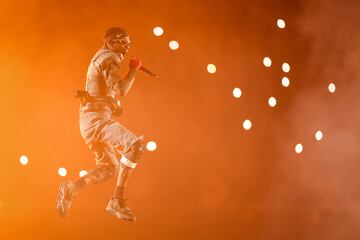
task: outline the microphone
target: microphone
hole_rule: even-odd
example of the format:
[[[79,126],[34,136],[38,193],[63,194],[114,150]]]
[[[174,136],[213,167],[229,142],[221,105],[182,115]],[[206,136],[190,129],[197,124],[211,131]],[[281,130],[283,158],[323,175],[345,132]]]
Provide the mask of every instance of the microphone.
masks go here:
[[[141,66],[140,69],[141,70],[146,73],[155,78],[158,79],[158,76],[154,73],[145,67],[143,66]]]

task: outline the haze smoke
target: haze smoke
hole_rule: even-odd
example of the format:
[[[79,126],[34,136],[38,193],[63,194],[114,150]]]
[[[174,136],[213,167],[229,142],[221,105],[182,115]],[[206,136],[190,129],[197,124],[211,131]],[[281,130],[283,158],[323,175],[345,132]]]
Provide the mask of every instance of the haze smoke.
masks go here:
[[[274,188],[267,201],[267,207],[274,212],[276,221],[269,225],[266,237],[281,239],[292,236],[292,239],[358,239],[360,225],[359,221],[360,207],[360,190],[357,186],[360,182],[359,172],[360,168],[359,160],[360,132],[360,101],[358,94],[360,87],[360,32],[358,31],[360,2],[356,1],[305,1],[303,5],[303,12],[297,20],[303,37],[308,43],[310,49],[307,62],[301,66],[293,66],[297,79],[295,79],[297,91],[293,104],[287,114],[288,121],[280,127],[290,127],[288,140],[279,135],[279,150],[283,156],[280,162],[284,175],[284,181]],[[294,149],[297,142],[301,142],[305,145],[303,154],[296,156]],[[314,135],[317,130],[322,130],[325,134],[322,142],[316,142]],[[327,86],[332,82],[336,84],[338,90],[333,94],[328,93]]]

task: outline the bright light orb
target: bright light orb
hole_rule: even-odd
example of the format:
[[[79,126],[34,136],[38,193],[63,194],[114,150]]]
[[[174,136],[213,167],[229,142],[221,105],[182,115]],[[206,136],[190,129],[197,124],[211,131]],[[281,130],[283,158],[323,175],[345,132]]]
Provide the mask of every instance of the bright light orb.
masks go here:
[[[67,170],[64,168],[62,167],[58,169],[58,174],[63,177],[65,177],[67,174]]]
[[[330,83],[328,87],[329,92],[331,93],[335,93],[336,89],[336,87],[334,83]]]
[[[263,63],[265,67],[271,67],[272,63],[272,60],[268,57],[266,57],[263,59]]]
[[[81,170],[79,173],[80,178],[81,177],[85,176],[88,172],[85,170]]]
[[[233,91],[233,96],[236,98],[240,98],[242,94],[242,92],[240,88],[234,88]]]
[[[149,141],[146,146],[147,150],[150,151],[155,151],[157,149],[157,145],[155,141]]]
[[[277,22],[277,26],[282,29],[284,29],[286,25],[284,20],[282,19],[278,19]]]
[[[243,128],[246,130],[250,130],[252,127],[252,122],[251,121],[247,119],[247,121],[246,119],[243,123]]]
[[[290,70],[290,65],[288,63],[284,63],[283,62],[282,67],[283,72],[288,73]]]
[[[27,165],[29,161],[28,157],[24,155],[20,156],[20,159],[19,160],[22,165]]]
[[[303,151],[303,145],[300,143],[296,145],[295,147],[295,151],[298,155],[299,154]]]
[[[275,107],[277,103],[277,101],[275,97],[270,97],[268,101],[268,103],[270,107]]]
[[[283,77],[282,80],[282,86],[287,87],[290,85],[290,81],[289,78],[285,77]]]
[[[209,64],[208,63],[207,68],[208,73],[212,74],[216,73],[217,68],[216,67],[214,64]]]
[[[163,35],[164,31],[163,28],[158,26],[159,27],[155,27],[153,30],[153,32],[155,36],[159,36]]]
[[[321,132],[320,130],[316,132],[315,137],[317,141],[321,141],[323,137],[323,135],[322,130]]]
[[[171,50],[177,50],[179,47],[179,43],[177,41],[173,40],[174,41],[170,41],[169,46]]]

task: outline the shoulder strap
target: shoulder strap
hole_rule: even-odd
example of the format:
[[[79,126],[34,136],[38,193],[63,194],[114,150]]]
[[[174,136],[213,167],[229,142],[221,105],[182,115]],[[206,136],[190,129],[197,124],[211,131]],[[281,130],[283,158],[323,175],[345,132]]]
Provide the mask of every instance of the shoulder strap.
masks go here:
[[[109,57],[113,57],[115,59],[120,62],[120,57],[115,53],[110,50],[103,48],[102,48],[95,54],[92,60],[93,63],[95,63],[95,62],[99,64],[105,59]]]

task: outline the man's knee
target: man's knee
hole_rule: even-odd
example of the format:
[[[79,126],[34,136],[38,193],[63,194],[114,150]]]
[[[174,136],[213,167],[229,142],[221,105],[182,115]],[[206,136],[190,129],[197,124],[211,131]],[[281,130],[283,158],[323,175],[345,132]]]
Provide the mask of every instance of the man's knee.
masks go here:
[[[137,162],[139,161],[141,156],[145,149],[145,144],[144,146],[143,140],[139,139],[139,140],[135,142],[125,154],[125,157],[131,161],[135,163],[139,163]]]
[[[116,174],[116,170],[115,166],[98,166],[95,168],[91,169],[85,177],[89,182],[91,184],[96,184],[107,180],[111,178]]]
[[[139,139],[139,140],[135,142],[123,156],[121,159],[121,164],[125,165],[127,167],[131,168],[135,168],[140,159],[141,156],[145,149],[145,146],[142,139]]]

